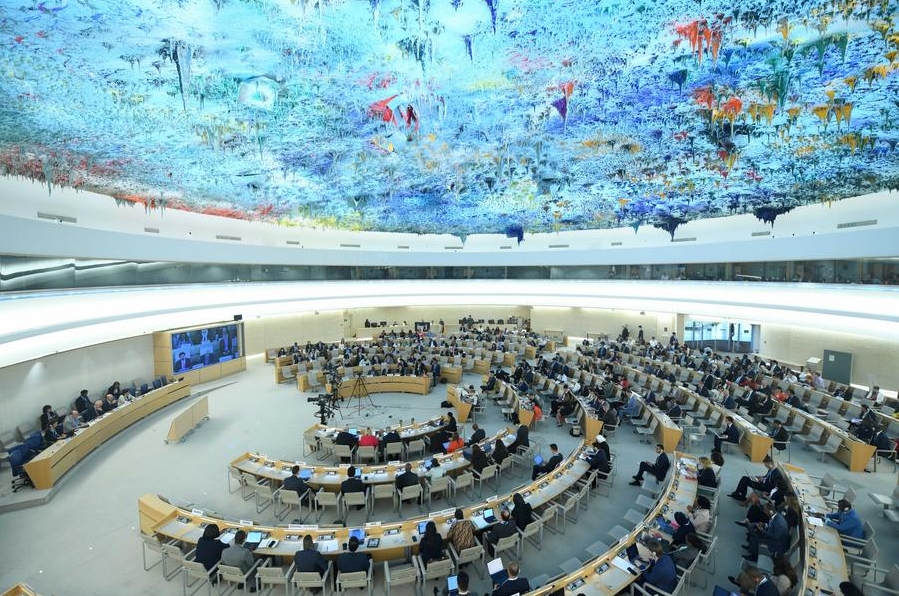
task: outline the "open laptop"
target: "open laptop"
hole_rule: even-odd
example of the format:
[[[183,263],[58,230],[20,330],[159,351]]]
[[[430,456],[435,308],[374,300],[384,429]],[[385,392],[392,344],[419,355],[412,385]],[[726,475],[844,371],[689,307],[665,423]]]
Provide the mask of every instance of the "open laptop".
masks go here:
[[[500,585],[508,579],[508,574],[504,568],[501,558],[497,558],[488,562],[487,566],[490,577],[495,585]]]
[[[541,455],[537,454],[536,456],[535,454],[534,461],[535,465],[542,465],[544,461]]]
[[[419,535],[423,535],[425,532],[427,525],[428,521],[423,521],[418,523],[417,529]]]
[[[313,473],[313,469],[309,468],[304,468],[302,469],[301,469],[298,475],[299,479],[307,480],[311,478]]]
[[[447,577],[447,586],[448,596],[458,596],[458,579],[456,575],[452,575]]]
[[[247,549],[253,550],[258,547],[261,542],[265,536],[264,532],[253,530],[255,531],[249,531],[245,540],[245,545]]]
[[[442,444],[444,451],[448,450],[450,443],[451,442],[447,441]]]
[[[497,520],[496,516],[495,516],[493,508],[485,508],[482,513],[484,520],[488,523],[495,523]]]

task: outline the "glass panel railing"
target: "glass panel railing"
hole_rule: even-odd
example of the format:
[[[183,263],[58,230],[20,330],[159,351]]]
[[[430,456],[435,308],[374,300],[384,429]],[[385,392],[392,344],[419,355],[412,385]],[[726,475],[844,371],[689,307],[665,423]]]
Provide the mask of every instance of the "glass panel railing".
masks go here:
[[[110,260],[0,256],[0,292],[202,283],[322,281],[333,280],[498,279],[630,280],[683,280],[764,282],[768,281],[837,284],[899,284],[899,258],[868,260],[822,260],[724,263],[525,266],[450,266],[432,267],[420,266],[400,267],[378,266],[265,265],[153,262]]]

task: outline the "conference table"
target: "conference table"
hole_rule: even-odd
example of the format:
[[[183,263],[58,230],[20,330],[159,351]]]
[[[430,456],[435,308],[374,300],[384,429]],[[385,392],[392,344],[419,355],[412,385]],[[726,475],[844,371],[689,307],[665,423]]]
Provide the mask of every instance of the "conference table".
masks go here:
[[[258,479],[264,479],[272,482],[274,487],[280,487],[284,479],[291,475],[291,468],[295,465],[299,465],[301,470],[311,474],[306,481],[311,488],[323,488],[329,492],[339,492],[342,481],[346,480],[348,465],[332,466],[315,465],[300,461],[276,460],[259,453],[247,452],[232,460],[231,465],[241,472],[249,474]],[[385,464],[359,465],[354,466],[361,473],[360,477],[364,484],[380,484],[393,483],[397,475],[405,471],[405,462],[392,461]],[[410,461],[414,472],[421,476],[426,475],[425,461],[437,459],[448,475],[453,476],[471,465],[460,450],[449,454],[435,454],[424,459]],[[483,447],[488,444],[493,445],[498,438],[508,446],[515,441],[516,435],[509,429],[503,428],[493,436],[478,443]]]
[[[456,385],[447,385],[447,400],[454,408],[456,412],[456,418],[458,423],[466,423],[473,409],[474,405],[472,402],[462,398],[460,395],[459,387]]]
[[[240,520],[224,519],[197,509],[189,509],[175,505],[157,494],[146,494],[137,499],[141,533],[194,545],[202,535],[205,526],[211,523],[218,524],[226,537],[239,529],[262,532],[264,537],[259,547],[254,551],[254,555],[274,557],[286,564],[301,547],[302,537],[311,533],[320,552],[328,558],[334,558],[343,551],[342,545],[347,542],[351,530],[364,530],[365,537],[360,551],[368,553],[377,561],[405,558],[417,548],[418,526],[422,521],[434,521],[440,534],[446,535],[454,517],[455,507],[440,510],[394,522],[369,522],[363,526],[349,527],[321,527],[316,524],[290,524],[286,526],[271,526],[248,524]],[[511,506],[513,493],[518,491],[532,507],[537,508],[559,497],[585,476],[589,469],[586,447],[582,445],[568,456],[555,471],[518,488],[512,493],[492,496],[471,506],[461,508],[465,517],[480,527],[487,524],[482,513],[489,508],[497,511],[504,506]]]
[[[186,381],[175,381],[135,398],[130,402],[126,402],[113,410],[90,422],[86,428],[79,429],[73,437],[56,441],[24,465],[36,489],[50,489],[69,470],[95,449],[115,435],[136,422],[165,407],[190,395],[190,384]]]
[[[839,533],[836,529],[825,525],[819,518],[811,515],[815,513],[826,513],[830,511],[816,483],[802,468],[781,463],[780,467],[790,487],[797,496],[803,508],[800,529],[800,550],[802,567],[796,570],[801,579],[795,593],[802,595],[809,594],[840,593],[839,584],[844,581],[848,581],[848,569]]]
[[[344,399],[352,397],[363,396],[374,393],[385,393],[389,392],[410,393],[425,395],[430,392],[432,379],[429,375],[421,376],[407,376],[391,374],[376,376],[362,376],[361,370],[357,376],[342,379],[339,391],[339,396]],[[306,375],[297,375],[297,389],[302,392],[309,392],[311,388]],[[323,371],[316,371],[318,378],[324,390],[329,391],[328,387],[324,385],[325,379]]]
[[[820,443],[824,443],[831,436],[839,437],[841,441],[841,446],[833,456],[846,465],[851,472],[863,472],[874,454],[876,447],[858,439],[847,431],[830,422],[798,408],[774,400],[774,405],[770,416],[775,416],[782,411],[790,412],[787,418],[788,424],[794,422],[797,416],[804,421],[801,431],[795,434],[806,434],[815,426],[821,427],[823,431]]]
[[[404,442],[415,440],[429,436],[441,430],[445,424],[441,415],[416,423],[413,418],[410,423],[404,425],[401,419],[397,425],[391,425],[391,429],[396,430]],[[356,429],[356,434],[360,433],[360,428],[340,428],[319,424],[315,424],[304,431],[304,455],[321,449],[323,442],[334,439],[340,431],[350,432]],[[386,429],[372,429],[380,432]]]
[[[642,522],[637,524],[615,543],[611,545],[610,550],[586,562],[578,569],[530,592],[529,596],[546,596],[562,591],[567,596],[582,594],[586,596],[613,596],[625,590],[636,580],[639,573],[627,559],[625,552],[627,547],[636,544],[644,559],[648,553],[641,541],[648,538],[661,538],[669,541],[671,537],[658,527],[656,521],[659,515],[670,521],[676,511],[686,511],[686,507],[693,504],[697,493],[697,460],[694,456],[675,452],[673,466],[659,500],[646,514]]]

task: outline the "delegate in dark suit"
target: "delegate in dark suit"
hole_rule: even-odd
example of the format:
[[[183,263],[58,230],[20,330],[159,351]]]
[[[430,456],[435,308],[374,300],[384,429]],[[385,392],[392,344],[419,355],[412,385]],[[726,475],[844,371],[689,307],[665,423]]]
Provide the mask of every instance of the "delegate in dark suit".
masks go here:
[[[722,442],[726,442],[735,444],[739,442],[739,431],[734,423],[729,423],[725,428],[721,435],[716,435],[714,439],[714,450],[720,451]]]
[[[659,482],[663,481],[670,467],[670,461],[667,455],[663,450],[662,445],[656,445],[657,458],[654,464],[646,461],[641,461],[639,469],[637,474],[633,476],[634,480],[631,484],[638,485],[642,483],[644,473],[650,473],[654,475]]]
[[[663,554],[647,569],[642,574],[645,584],[652,586],[669,593],[674,592],[678,582],[675,564],[670,555]]]
[[[363,483],[361,479],[354,477],[349,477],[341,483],[341,493],[343,494],[355,492],[367,492],[367,486]]]
[[[502,510],[503,521],[493,526],[487,534],[487,541],[486,548],[491,557],[493,554],[493,545],[497,543],[500,539],[512,536],[517,534],[517,529],[515,524],[511,519],[508,510]]]
[[[786,449],[787,447],[786,441],[789,441],[790,437],[789,432],[782,426],[775,426],[770,435],[774,441],[773,445],[777,450],[782,451]]]
[[[530,591],[531,588],[527,578],[518,577],[514,579],[507,579],[495,589],[494,589],[491,596],[510,596],[514,594],[524,594]]]
[[[355,550],[358,546],[358,539],[350,537],[349,552],[344,552],[339,555],[337,559],[337,568],[339,572],[346,573],[358,572],[360,571],[367,572],[369,568],[369,564],[370,558],[368,554],[360,553]],[[355,546],[351,542],[356,541]]]
[[[553,450],[553,455],[548,460],[541,464],[533,466],[532,476],[532,480],[535,480],[539,475],[547,473],[555,469],[559,466],[563,459],[562,455],[555,450]],[[551,449],[555,447],[555,444],[551,445]]]
[[[759,545],[763,543],[768,545],[772,553],[785,553],[789,546],[789,529],[785,518],[780,512],[775,510],[773,506],[769,504],[766,509],[772,516],[767,524],[750,532],[748,547],[749,554],[746,558],[750,561],[758,561]]]
[[[730,496],[740,500],[745,500],[747,491],[749,487],[764,493],[769,493],[776,488],[781,487],[784,483],[780,470],[774,467],[773,463],[770,459],[766,458],[766,465],[769,469],[764,476],[756,478],[748,476],[741,477],[736,489]]]
[[[306,493],[310,490],[305,481],[297,476],[298,471],[298,466],[295,466],[292,475],[284,479],[283,484],[283,490],[294,490],[300,498],[307,495],[303,501],[308,504],[311,497]]]
[[[297,572],[318,572],[322,577],[329,566],[321,553],[314,549],[314,544],[310,535],[307,546],[306,538],[304,538],[304,549],[296,552],[294,558],[295,567]]]
[[[475,443],[482,441],[486,438],[486,433],[483,428],[479,428],[473,432],[468,441],[467,444],[469,446]]]

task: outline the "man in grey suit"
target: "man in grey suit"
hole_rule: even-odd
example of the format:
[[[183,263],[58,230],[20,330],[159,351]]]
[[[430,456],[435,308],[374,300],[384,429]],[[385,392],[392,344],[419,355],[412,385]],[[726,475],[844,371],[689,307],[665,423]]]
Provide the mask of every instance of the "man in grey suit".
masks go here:
[[[247,536],[245,530],[238,530],[235,534],[233,544],[222,552],[221,559],[221,564],[240,568],[245,575],[253,567],[254,563],[253,557],[251,551],[244,546],[244,542]],[[256,581],[255,572],[247,579],[250,584],[249,592],[256,592]]]

